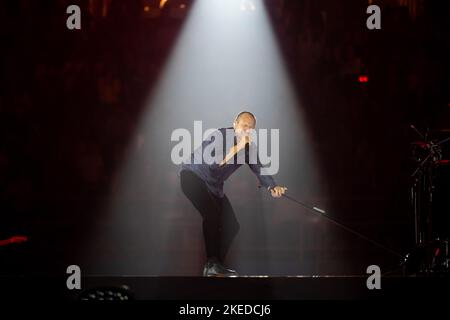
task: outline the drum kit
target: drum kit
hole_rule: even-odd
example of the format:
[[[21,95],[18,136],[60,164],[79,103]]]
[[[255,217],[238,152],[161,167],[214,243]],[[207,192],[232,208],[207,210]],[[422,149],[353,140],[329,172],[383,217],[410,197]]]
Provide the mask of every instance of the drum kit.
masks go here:
[[[450,130],[440,130],[423,134],[411,124],[411,128],[421,139],[412,143],[412,159],[416,166],[411,175],[410,198],[411,209],[414,214],[415,248],[407,254],[402,264],[405,275],[450,275],[450,257],[449,253],[450,239],[450,159],[449,150],[444,148],[450,143]]]

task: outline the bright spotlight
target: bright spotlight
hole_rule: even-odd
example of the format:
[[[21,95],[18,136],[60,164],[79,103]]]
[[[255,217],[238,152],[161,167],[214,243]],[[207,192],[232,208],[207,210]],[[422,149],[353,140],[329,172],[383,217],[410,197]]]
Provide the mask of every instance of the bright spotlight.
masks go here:
[[[103,230],[103,237],[114,243],[127,243],[115,251],[118,260],[125,261],[131,266],[135,265],[147,273],[159,275],[177,275],[196,274],[196,269],[185,267],[203,264],[204,247],[202,242],[201,218],[181,192],[176,166],[171,162],[171,133],[178,128],[192,128],[194,121],[201,120],[206,128],[230,127],[236,114],[245,109],[257,115],[259,128],[279,129],[280,137],[279,153],[280,169],[274,179],[305,197],[319,197],[320,192],[317,169],[307,127],[302,114],[302,105],[292,84],[262,1],[227,0],[223,1],[198,0],[189,8],[190,12],[166,65],[152,90],[137,128],[136,136],[143,136],[146,143],[139,149],[131,148],[124,161],[118,180],[119,188],[111,202],[109,216],[111,228]],[[307,240],[294,245],[289,242],[295,236],[314,238],[314,229],[302,228],[309,221],[288,203],[274,199],[257,188],[257,182],[251,171],[242,168],[226,181],[225,190],[241,220],[241,233],[230,253],[230,259],[235,259],[237,268],[251,268],[255,261],[265,261],[264,274],[288,272],[289,268],[302,269],[302,261],[286,261],[279,265],[287,246],[294,257]],[[254,12],[250,15],[240,14],[239,8]],[[144,198],[137,204],[136,193]],[[131,255],[129,247],[132,243],[135,256]],[[255,259],[245,259],[250,253]],[[122,269],[112,271],[124,273]]]

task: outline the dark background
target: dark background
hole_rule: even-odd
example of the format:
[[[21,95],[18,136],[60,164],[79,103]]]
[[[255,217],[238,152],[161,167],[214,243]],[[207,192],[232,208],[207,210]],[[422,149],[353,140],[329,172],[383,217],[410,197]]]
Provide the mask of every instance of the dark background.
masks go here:
[[[193,1],[170,1],[157,17],[145,16],[142,7],[155,1],[43,1],[9,0],[0,2],[1,37],[2,41],[0,87],[0,239],[23,233],[29,237],[28,243],[0,248],[3,273],[62,274],[68,264],[78,264],[89,274],[125,274],[196,275],[203,262],[199,219],[192,210],[182,216],[170,211],[190,206],[178,191],[175,198],[145,184],[138,187],[124,219],[112,220],[104,212],[104,203],[115,196],[115,178],[149,94],[156,84],[188,14],[176,15],[179,3],[186,3],[188,12]],[[302,96],[303,109],[323,177],[327,207],[333,208],[332,216],[404,255],[414,246],[414,219],[408,203],[409,176],[416,166],[411,157],[411,142],[417,139],[410,123],[440,139],[450,135],[449,58],[449,3],[445,1],[376,1],[382,11],[382,29],[370,31],[365,27],[367,1],[265,0],[265,4],[294,86]],[[246,202],[236,196],[234,200],[243,227],[235,254],[240,258],[234,261],[243,273],[282,274],[361,274],[369,264],[379,264],[385,272],[398,265],[399,258],[338,229],[332,225],[314,220],[291,203],[271,204],[278,214],[262,214],[264,222],[250,215],[260,205]],[[66,6],[77,3],[82,9],[82,30],[73,32],[66,28]],[[154,168],[146,177],[157,180],[165,188],[179,188],[175,175],[168,181]],[[449,168],[443,167],[439,177],[444,200],[448,191]],[[159,216],[173,217],[170,234],[162,234]],[[266,232],[280,235],[268,245],[262,231]],[[278,181],[297,179],[285,170]],[[156,192],[160,202],[150,201],[147,194]],[[368,75],[369,83],[359,83],[358,75]],[[271,203],[267,195],[257,195],[252,197]],[[129,224],[120,231],[121,223],[131,220]],[[136,164],[144,171],[147,164]],[[437,215],[448,213],[448,206]],[[167,239],[161,247],[160,237]],[[229,183],[240,183],[238,178]]]

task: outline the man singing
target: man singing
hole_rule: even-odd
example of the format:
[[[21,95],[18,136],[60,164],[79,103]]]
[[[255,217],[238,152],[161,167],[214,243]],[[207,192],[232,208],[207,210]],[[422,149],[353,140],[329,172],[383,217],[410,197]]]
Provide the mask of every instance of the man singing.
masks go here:
[[[270,190],[273,197],[280,198],[288,188],[277,186],[272,176],[261,174],[262,165],[257,155],[255,161],[248,161],[253,158],[250,150],[255,151],[255,145],[251,138],[251,133],[256,126],[256,117],[247,110],[238,114],[231,128],[222,128],[217,130],[215,135],[211,135],[202,142],[202,146],[196,149],[181,166],[180,179],[182,191],[202,216],[203,220],[203,233],[207,257],[207,261],[204,267],[203,276],[238,276],[237,271],[224,267],[223,263],[229,248],[240,227],[232,207],[223,190],[224,181],[244,163],[248,164],[250,168],[257,177],[261,185]],[[204,161],[204,150],[217,140],[219,132],[223,138],[220,148],[223,152],[220,156],[221,161]],[[227,131],[232,133],[233,144],[227,140]],[[237,161],[244,156],[245,161]],[[225,149],[229,144],[232,148]]]

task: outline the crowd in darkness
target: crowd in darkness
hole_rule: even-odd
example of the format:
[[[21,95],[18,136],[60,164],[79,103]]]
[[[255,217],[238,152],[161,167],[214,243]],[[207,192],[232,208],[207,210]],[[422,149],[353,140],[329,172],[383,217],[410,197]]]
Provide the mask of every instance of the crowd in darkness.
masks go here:
[[[3,43],[1,56],[0,95],[0,198],[2,217],[1,237],[20,230],[22,218],[32,212],[58,205],[58,201],[75,203],[83,202],[113,191],[114,173],[135,126],[143,104],[162,69],[184,21],[185,14],[171,15],[178,1],[169,1],[159,17],[147,17],[142,14],[142,1],[110,1],[107,16],[89,13],[88,6],[91,1],[79,1],[83,14],[82,31],[71,31],[66,28],[66,1],[39,1],[11,0],[0,2],[0,32]],[[416,17],[410,17],[407,7],[387,7],[383,12],[383,30],[369,32],[365,27],[365,6],[359,1],[349,1],[349,6],[340,6],[341,1],[294,1],[268,0],[267,4],[273,24],[292,77],[308,108],[307,115],[315,123],[316,149],[326,158],[333,158],[338,145],[344,152],[354,152],[354,163],[348,162],[333,171],[336,179],[346,176],[355,165],[363,165],[374,175],[369,178],[375,189],[379,183],[376,155],[371,154],[379,143],[380,129],[397,136],[400,131],[390,125],[417,121],[422,126],[441,126],[440,121],[448,120],[448,32],[449,14],[448,5],[437,6],[436,1],[425,1],[423,13]],[[344,129],[351,124],[362,138],[355,142],[350,131]],[[358,83],[358,75],[368,75],[369,83]],[[339,129],[330,136],[323,126]],[[340,108],[344,112],[329,112]]]

